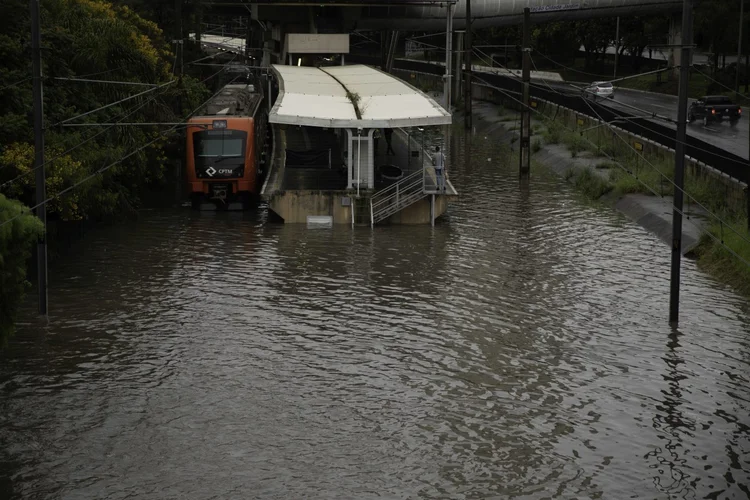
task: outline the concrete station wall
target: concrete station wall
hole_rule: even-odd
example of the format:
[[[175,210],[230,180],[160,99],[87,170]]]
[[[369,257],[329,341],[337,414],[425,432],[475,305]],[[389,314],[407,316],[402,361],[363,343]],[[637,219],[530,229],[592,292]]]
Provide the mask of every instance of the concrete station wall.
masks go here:
[[[350,193],[344,192],[298,191],[286,191],[272,196],[268,201],[270,209],[287,223],[307,223],[307,216],[331,216],[334,224],[351,224],[351,204],[355,202]],[[348,197],[349,205],[344,204]]]

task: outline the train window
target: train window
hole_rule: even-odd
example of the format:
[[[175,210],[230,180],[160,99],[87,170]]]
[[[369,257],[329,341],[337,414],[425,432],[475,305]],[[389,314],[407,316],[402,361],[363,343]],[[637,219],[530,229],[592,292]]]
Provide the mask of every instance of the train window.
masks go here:
[[[244,155],[247,138],[246,132],[231,131],[231,135],[227,134],[221,135],[208,134],[205,132],[197,132],[194,137],[196,155],[201,158],[222,157],[239,157]]]

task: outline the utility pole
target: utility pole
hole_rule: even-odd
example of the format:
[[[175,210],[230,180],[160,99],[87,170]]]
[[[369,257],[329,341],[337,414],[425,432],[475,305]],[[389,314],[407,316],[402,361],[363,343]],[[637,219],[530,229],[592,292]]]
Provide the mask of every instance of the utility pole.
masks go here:
[[[464,95],[465,115],[465,129],[472,130],[472,72],[473,50],[472,22],[471,11],[471,0],[466,0],[466,11],[465,16],[466,22],[465,45],[465,61],[466,66],[465,73]]]
[[[739,100],[740,69],[742,49],[742,44],[744,9],[744,0],[740,0],[740,8],[739,27],[738,46],[737,57],[736,70],[736,74],[735,91]],[[746,66],[746,72],[748,69]]]
[[[445,110],[450,113],[451,111],[451,96],[452,84],[451,80],[452,72],[452,46],[453,28],[452,23],[453,19],[452,8],[453,6],[451,2],[446,3],[446,40],[445,63],[444,86],[444,90]]]
[[[693,37],[692,32],[693,21],[692,16],[693,0],[683,0],[682,25],[682,38],[680,62],[680,72],[678,104],[677,133],[675,151],[675,163],[673,221],[670,292],[670,310],[669,319],[670,323],[676,325],[679,319],[679,304],[682,238],[682,216],[684,196],[684,173],[688,88],[689,70],[691,63],[691,53]]]
[[[620,29],[620,18],[618,15],[616,22],[615,50],[614,65],[613,79],[617,79],[617,74],[619,54],[619,43],[620,39],[619,35]]]
[[[178,77],[178,113],[182,115],[182,92],[183,60],[183,47],[182,12],[182,8],[183,0],[175,0],[175,28],[174,32],[175,54],[175,73]],[[179,69],[177,66],[179,63]]]
[[[245,42],[245,49],[244,53],[246,61],[249,63],[251,54],[252,34],[251,25],[252,27],[251,17],[247,15],[246,19]]]
[[[530,68],[531,64],[530,53],[531,49],[530,44],[530,8],[524,8],[523,27],[523,49],[522,70],[523,92],[521,115],[520,161],[520,176],[526,179],[530,174],[530,111],[529,107],[530,101]]]
[[[174,37],[176,61],[176,65],[179,64],[179,69],[175,68],[175,72],[179,77],[181,82],[183,71],[183,32],[182,28],[183,20],[182,8],[183,0],[175,0],[175,26]]]
[[[37,264],[39,303],[39,311],[41,315],[46,315],[48,311],[47,270],[46,213],[46,177],[44,165],[44,123],[41,48],[40,13],[40,0],[30,0],[33,78],[33,106],[35,149],[36,195],[36,215],[41,221],[44,227],[42,235],[37,244]]]

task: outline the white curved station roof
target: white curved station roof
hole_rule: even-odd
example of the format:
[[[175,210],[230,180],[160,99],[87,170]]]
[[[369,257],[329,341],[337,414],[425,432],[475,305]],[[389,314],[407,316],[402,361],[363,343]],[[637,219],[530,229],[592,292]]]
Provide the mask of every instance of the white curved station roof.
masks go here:
[[[335,66],[324,68],[272,65],[279,80],[279,96],[270,114],[270,123],[333,128],[387,128],[451,124],[451,115],[429,96],[401,80],[381,71],[365,65]],[[361,118],[357,117],[355,104],[349,96],[354,96]]]

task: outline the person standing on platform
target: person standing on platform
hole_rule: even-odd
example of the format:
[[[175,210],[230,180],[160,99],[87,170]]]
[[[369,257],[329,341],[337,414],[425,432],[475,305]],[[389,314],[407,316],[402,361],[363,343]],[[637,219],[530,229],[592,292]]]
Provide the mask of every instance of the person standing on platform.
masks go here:
[[[384,129],[384,133],[387,146],[387,150],[386,154],[389,155],[395,155],[395,152],[392,147],[392,141],[393,129],[389,128],[385,128],[387,129]]]
[[[435,152],[433,159],[433,164],[435,172],[436,178],[436,183],[437,191],[441,192],[445,192],[445,181],[444,174],[445,162],[445,158],[444,154],[440,151],[440,147],[436,145]]]
[[[380,129],[376,128],[373,133],[374,154],[377,155],[378,153],[378,145],[381,134],[380,133]]]

